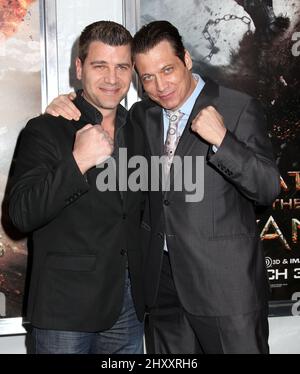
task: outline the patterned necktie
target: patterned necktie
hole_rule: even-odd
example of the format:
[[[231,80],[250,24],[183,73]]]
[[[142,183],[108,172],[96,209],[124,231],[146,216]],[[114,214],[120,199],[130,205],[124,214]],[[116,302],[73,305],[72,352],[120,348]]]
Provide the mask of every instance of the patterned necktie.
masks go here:
[[[170,170],[173,160],[175,151],[180,138],[178,135],[178,125],[180,121],[183,116],[183,112],[182,114],[179,110],[177,111],[166,111],[167,115],[169,119],[169,126],[165,143],[164,148],[164,152],[166,157],[164,169],[166,177],[168,175],[169,175]]]

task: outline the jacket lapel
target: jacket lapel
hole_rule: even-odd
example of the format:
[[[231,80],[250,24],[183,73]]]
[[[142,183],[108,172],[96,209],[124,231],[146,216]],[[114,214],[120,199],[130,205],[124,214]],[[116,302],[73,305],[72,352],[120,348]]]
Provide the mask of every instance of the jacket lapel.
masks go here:
[[[126,124],[127,118],[127,112],[125,113],[123,108],[120,105],[117,112],[116,127],[116,135],[115,133],[116,139],[118,146],[118,150],[115,154],[116,168],[116,181],[118,188],[120,185],[119,175],[120,171],[120,148],[127,148],[127,161],[132,155],[128,153],[132,150],[132,145],[128,143],[130,139],[128,132]],[[119,196],[122,203],[125,206],[127,194],[126,191],[119,191]],[[127,164],[126,167],[127,170]]]
[[[163,154],[163,150],[164,146],[163,141],[163,134],[164,130],[162,108],[156,104],[154,102],[150,107],[145,110],[145,118],[144,127],[146,138],[149,147],[150,153],[148,160],[149,171],[151,170],[151,176],[149,172],[148,179],[149,177],[148,181],[151,185],[151,189],[154,185],[160,192],[162,183],[161,176],[161,172],[159,168],[153,166],[151,161],[151,157],[155,156],[160,158]]]
[[[159,105],[155,105],[146,110],[145,116],[146,114],[145,123],[145,130],[146,134],[149,144],[151,156],[161,156],[163,153],[163,122],[162,109]]]

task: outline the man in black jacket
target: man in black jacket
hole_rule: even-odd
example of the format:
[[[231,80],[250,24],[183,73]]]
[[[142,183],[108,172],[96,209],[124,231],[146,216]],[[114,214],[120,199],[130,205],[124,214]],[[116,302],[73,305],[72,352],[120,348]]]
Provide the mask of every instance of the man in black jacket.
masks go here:
[[[78,92],[75,103],[82,115],[78,122],[48,115],[43,115],[29,121],[21,137],[10,196],[9,210],[11,219],[21,231],[32,232],[33,246],[33,261],[27,312],[27,319],[31,322],[36,353],[142,353],[143,322],[144,306],[141,285],[142,259],[139,232],[143,196],[141,191],[135,192],[118,188],[118,155],[121,148],[127,150],[127,157],[144,154],[143,138],[141,132],[126,122],[127,111],[119,104],[126,94],[130,85],[133,65],[131,55],[132,36],[123,26],[110,21],[100,21],[86,27],[80,36],[79,45],[79,56],[76,60],[77,77],[82,81],[83,90]],[[115,180],[117,189],[107,190],[101,186],[98,178],[104,168],[95,167],[109,158],[115,160],[116,170]]]

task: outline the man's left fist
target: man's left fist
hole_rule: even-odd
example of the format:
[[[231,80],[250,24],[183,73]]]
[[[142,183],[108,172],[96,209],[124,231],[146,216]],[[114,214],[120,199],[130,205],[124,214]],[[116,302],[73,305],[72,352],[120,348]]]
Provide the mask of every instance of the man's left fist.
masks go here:
[[[212,145],[219,147],[223,140],[227,131],[224,125],[223,118],[214,107],[208,106],[200,111],[193,121],[191,127],[191,129],[204,139],[206,141]]]

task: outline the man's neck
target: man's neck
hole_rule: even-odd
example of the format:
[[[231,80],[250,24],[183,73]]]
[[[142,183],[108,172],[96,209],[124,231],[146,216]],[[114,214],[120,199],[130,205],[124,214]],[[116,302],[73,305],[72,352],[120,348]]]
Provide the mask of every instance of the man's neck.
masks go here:
[[[101,111],[101,112],[103,116],[103,120],[101,124],[102,128],[109,134],[112,139],[114,139],[115,129],[116,111],[113,114],[107,115]]]

